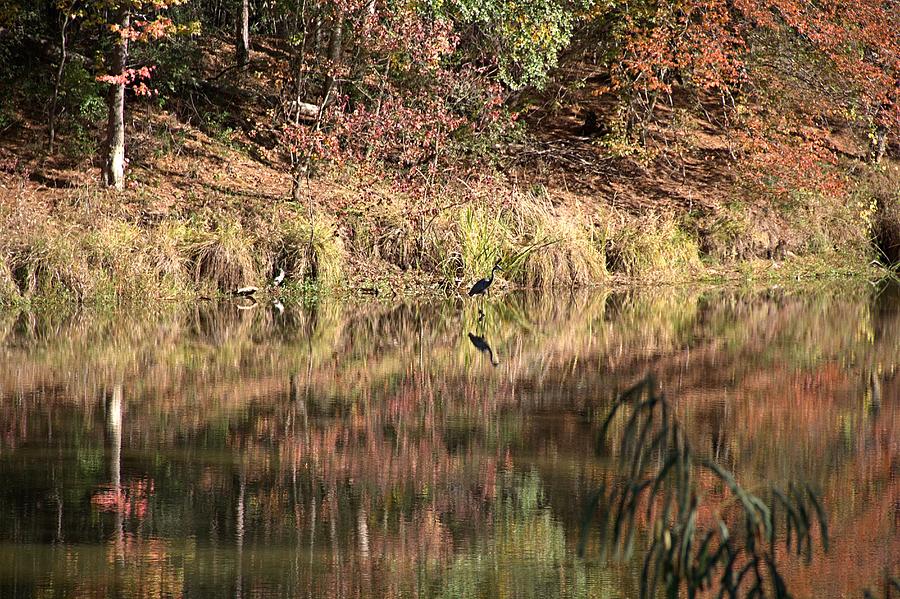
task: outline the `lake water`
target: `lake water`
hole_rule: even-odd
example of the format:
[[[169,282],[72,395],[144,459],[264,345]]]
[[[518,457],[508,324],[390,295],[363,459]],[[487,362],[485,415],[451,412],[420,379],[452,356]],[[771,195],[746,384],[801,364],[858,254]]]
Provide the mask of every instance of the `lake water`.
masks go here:
[[[371,303],[237,309],[233,304],[203,304],[147,314],[40,316],[0,312],[0,598],[143,597],[637,597],[641,560],[603,560],[590,533],[583,559],[577,552],[586,500],[615,466],[597,447],[598,431],[616,392],[653,372],[695,447],[718,460],[750,489],[802,479],[820,490],[830,521],[833,543],[827,555],[817,550],[809,567],[788,557],[783,565],[795,597],[861,597],[865,587],[882,597],[886,576],[900,574],[900,295],[897,287],[862,283],[789,291],[653,289],[625,293],[513,294],[487,300],[483,320],[471,302]]]

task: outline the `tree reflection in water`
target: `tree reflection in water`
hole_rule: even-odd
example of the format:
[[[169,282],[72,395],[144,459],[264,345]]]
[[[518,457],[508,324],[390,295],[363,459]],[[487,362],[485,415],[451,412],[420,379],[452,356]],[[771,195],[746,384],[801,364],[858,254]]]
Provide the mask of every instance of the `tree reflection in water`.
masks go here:
[[[898,291],[849,287],[790,294],[710,291],[542,296],[512,294],[489,305],[481,324],[476,311],[462,304],[286,306],[284,311],[199,307],[121,319],[99,314],[39,317],[22,313],[0,318],[0,475],[8,484],[0,485],[0,595],[75,597],[253,596],[258,597],[383,596],[637,596],[646,538],[636,537],[634,559],[620,564],[601,562],[596,537],[589,540],[585,560],[577,558],[582,506],[612,471],[609,461],[593,453],[614,389],[631,386],[651,368],[675,401],[681,424],[699,454],[712,453],[748,489],[806,479],[821,489],[834,540],[830,552],[806,568],[779,554],[789,588],[799,597],[857,596],[898,567],[896,508],[898,496]],[[112,418],[105,398],[121,382],[119,500],[109,503]],[[462,331],[474,330],[504,352],[496,368],[480,357]],[[124,567],[110,567],[121,554]]]

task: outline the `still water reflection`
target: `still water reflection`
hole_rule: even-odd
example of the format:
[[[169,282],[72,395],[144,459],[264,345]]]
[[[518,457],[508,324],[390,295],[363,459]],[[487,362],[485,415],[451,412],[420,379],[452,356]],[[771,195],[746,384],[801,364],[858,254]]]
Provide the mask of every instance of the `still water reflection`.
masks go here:
[[[635,597],[640,563],[605,563],[590,540],[585,560],[576,556],[584,501],[614,466],[594,451],[597,433],[613,394],[652,371],[675,404],[692,441],[735,472],[747,488],[793,478],[812,482],[821,490],[832,522],[833,549],[808,566],[788,565],[789,582],[798,597],[861,596],[864,586],[879,591],[886,575],[900,571],[900,293],[896,287],[854,286],[793,293],[671,290],[621,294],[511,295],[488,304],[481,320],[476,307],[460,303],[266,308],[240,311],[229,305],[207,305],[142,317],[81,315],[43,319],[26,314],[0,314],[0,597]]]

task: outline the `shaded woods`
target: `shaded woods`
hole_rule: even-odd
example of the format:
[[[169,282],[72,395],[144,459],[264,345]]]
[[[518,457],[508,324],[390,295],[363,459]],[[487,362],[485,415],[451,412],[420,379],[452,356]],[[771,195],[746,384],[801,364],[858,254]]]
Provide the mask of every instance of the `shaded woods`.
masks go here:
[[[622,563],[600,560],[600,535],[587,535],[584,560],[577,558],[583,511],[595,490],[616,480],[615,460],[595,456],[595,445],[616,395],[653,369],[694,452],[733,472],[744,489],[787,488],[792,479],[813,485],[829,517],[830,551],[814,551],[811,562],[777,548],[783,580],[796,597],[860,596],[865,587],[881,596],[886,575],[897,571],[896,534],[898,395],[898,289],[850,287],[795,295],[787,293],[691,292],[533,297],[513,294],[485,306],[486,315],[448,303],[353,307],[342,304],[238,312],[204,307],[133,318],[125,328],[112,316],[37,317],[24,313],[3,319],[4,359],[0,368],[0,476],[18,483],[0,489],[0,583],[73,597],[106,596],[118,588],[130,596],[216,594],[336,596],[557,596],[638,595],[642,554],[653,539],[641,524],[635,529],[635,558]],[[729,492],[705,473],[696,478],[704,497],[697,514],[698,526],[710,523]],[[492,345],[491,361],[468,341],[472,330]],[[614,418],[606,427],[613,439],[625,431],[626,419]]]

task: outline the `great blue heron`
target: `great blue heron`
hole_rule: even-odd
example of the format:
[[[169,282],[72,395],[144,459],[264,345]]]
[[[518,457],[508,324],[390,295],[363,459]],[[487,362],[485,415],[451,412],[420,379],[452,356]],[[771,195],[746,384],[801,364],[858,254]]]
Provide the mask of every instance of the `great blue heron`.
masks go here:
[[[498,260],[493,267],[489,276],[481,279],[474,284],[467,294],[471,296],[481,295],[485,293],[491,285],[494,279],[494,275],[497,270],[504,271],[500,266],[500,260]]]

